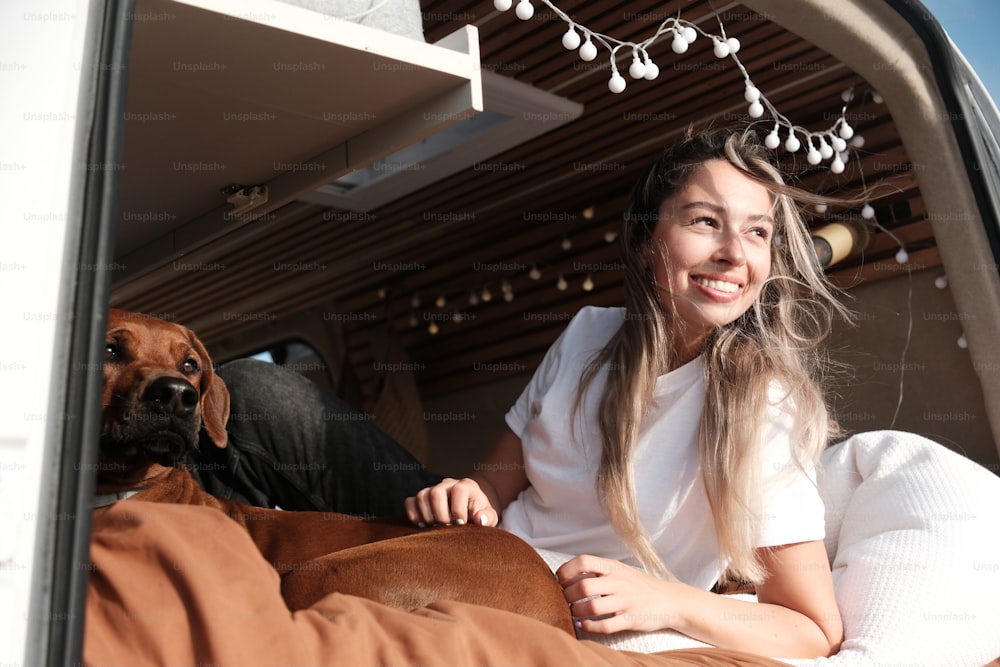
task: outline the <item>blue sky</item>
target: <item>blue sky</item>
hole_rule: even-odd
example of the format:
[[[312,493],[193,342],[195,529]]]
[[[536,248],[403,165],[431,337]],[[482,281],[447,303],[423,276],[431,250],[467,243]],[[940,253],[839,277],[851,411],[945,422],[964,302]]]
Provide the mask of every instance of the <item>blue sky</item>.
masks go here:
[[[925,6],[938,20],[980,77],[996,103],[1000,100],[1000,61],[996,39],[996,31],[1000,24],[1000,3],[996,0],[921,0]]]

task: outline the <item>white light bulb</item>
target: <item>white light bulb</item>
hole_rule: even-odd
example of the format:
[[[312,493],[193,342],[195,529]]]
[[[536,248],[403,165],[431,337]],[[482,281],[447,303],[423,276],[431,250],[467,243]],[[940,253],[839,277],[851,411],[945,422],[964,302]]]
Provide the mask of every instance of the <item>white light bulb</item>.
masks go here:
[[[497,10],[502,12],[510,9],[513,3],[512,0],[494,0],[494,6]]]
[[[855,148],[861,148],[865,145],[865,140],[862,135],[856,134],[850,141],[850,145]]]
[[[607,231],[604,235],[604,239],[606,243],[613,243],[617,238],[617,232],[613,231]]]
[[[639,56],[634,56],[631,64],[629,68],[629,75],[634,79],[641,79],[645,77],[645,67],[638,57]]]
[[[713,54],[718,58],[724,58],[730,56],[730,49],[727,43],[723,41],[718,39],[714,39]]]
[[[489,287],[484,287],[481,293],[481,298],[483,302],[489,302],[492,298],[492,294],[488,288]]]
[[[829,159],[834,156],[834,151],[832,147],[822,138],[820,138],[820,144],[819,151],[823,159]]]
[[[830,170],[835,174],[839,174],[843,172],[845,168],[845,166],[839,155],[836,156],[830,166]]]
[[[541,271],[534,264],[529,272],[529,276],[532,280],[536,280],[540,279],[541,275]]]
[[[788,137],[785,142],[784,146],[787,151],[793,153],[799,150],[801,143],[794,133],[790,133]]]
[[[479,304],[479,297],[474,290],[470,291],[469,304],[474,306]]]
[[[415,309],[420,307],[420,300],[418,295],[414,294],[412,298],[411,299],[411,308]]]
[[[562,275],[563,274],[559,274],[558,280],[556,286],[559,291],[564,291],[568,288],[568,284]]]
[[[755,102],[759,100],[761,96],[760,90],[751,84],[747,84],[745,88],[744,98],[748,102]]]
[[[608,83],[609,90],[613,93],[618,94],[624,91],[626,87],[626,81],[616,70],[612,75]]]
[[[682,35],[686,41],[690,44],[696,41],[698,33],[692,26],[687,26],[682,29]]]
[[[957,340],[957,344],[960,349],[968,349],[968,342],[965,334],[963,332]]]
[[[569,251],[572,247],[572,242],[568,237],[564,237],[561,243],[561,248],[565,251]]]
[[[776,129],[765,138],[764,143],[766,147],[773,150],[779,148],[781,141]]]
[[[833,136],[831,139],[831,145],[836,152],[841,153],[845,151],[847,147],[847,143],[841,137],[837,136]]]
[[[568,50],[575,50],[581,45],[581,39],[578,33],[570,26],[562,38],[562,45]]]
[[[428,331],[431,335],[435,335],[439,332],[439,328],[436,322],[432,320],[428,327]]]
[[[514,295],[512,291],[508,291],[503,293],[503,300],[508,303],[513,301],[514,297]]]
[[[764,113],[764,108],[762,104],[758,101],[754,101],[748,108],[748,113],[750,117],[755,118],[760,118]]]
[[[534,14],[534,8],[530,1],[531,0],[519,0],[517,7],[515,9],[516,16],[522,20],[530,20]]]
[[[828,209],[828,205],[824,203],[817,203],[814,207],[815,211],[820,214],[825,214]]]
[[[844,122],[841,126],[839,132],[840,137],[846,140],[851,139],[854,135],[854,130],[848,123]]]
[[[909,258],[908,252],[904,248],[900,248],[900,249],[895,256],[895,260],[900,264],[906,264]]]
[[[841,94],[841,98],[843,102],[847,103],[851,102],[854,98],[854,92],[852,88],[844,89]]]
[[[866,203],[863,207],[861,211],[861,216],[865,219],[873,219],[875,216],[875,210],[871,205]]]
[[[689,44],[681,34],[675,32],[671,47],[674,52],[678,54],[683,54],[688,50]]]
[[[589,62],[595,59],[598,53],[597,48],[593,43],[588,35],[586,40],[579,50],[578,53],[581,59],[586,62]]]
[[[733,37],[729,37],[726,41],[732,54],[738,53],[741,47],[741,43],[737,38]]]
[[[807,162],[811,165],[818,165],[822,160],[822,156],[818,150],[814,147],[810,147],[807,153]]]
[[[439,295],[435,301],[435,305],[439,308],[443,308],[446,304],[446,299],[444,295]]]
[[[942,275],[935,279],[935,286],[939,289],[945,289],[948,285],[948,279],[946,275]]]
[[[660,70],[658,66],[651,60],[647,58],[644,64],[645,68],[644,78],[647,80],[655,80],[659,75]]]
[[[589,274],[585,279],[582,284],[582,288],[586,291],[592,291],[594,287],[593,280]]]

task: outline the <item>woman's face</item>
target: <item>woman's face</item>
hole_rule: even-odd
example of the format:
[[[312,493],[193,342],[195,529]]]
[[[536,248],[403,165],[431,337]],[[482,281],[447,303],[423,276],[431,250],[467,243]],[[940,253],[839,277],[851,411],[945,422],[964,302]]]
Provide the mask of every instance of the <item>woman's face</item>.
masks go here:
[[[772,197],[766,188],[747,177],[724,159],[714,159],[706,162],[692,174],[680,192],[664,201],[659,209],[660,217],[652,237],[654,250],[661,250],[666,257],[655,265],[654,276],[660,291],[661,308],[674,312],[686,326],[681,354],[688,357],[697,354],[705,337],[711,329],[735,321],[752,306],[770,273],[772,240],[775,224],[772,215]]]

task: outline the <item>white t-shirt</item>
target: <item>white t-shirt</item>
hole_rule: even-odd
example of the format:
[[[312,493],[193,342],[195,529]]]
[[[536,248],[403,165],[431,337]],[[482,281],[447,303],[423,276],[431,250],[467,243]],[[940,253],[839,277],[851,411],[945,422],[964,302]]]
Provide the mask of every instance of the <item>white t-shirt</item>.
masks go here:
[[[607,373],[601,369],[587,392],[572,429],[570,423],[581,374],[624,321],[624,309],[584,307],[549,350],[533,378],[506,416],[507,425],[521,438],[527,477],[530,484],[503,512],[501,526],[538,548],[570,554],[590,554],[638,565],[615,531],[595,491],[601,448],[595,416]],[[634,472],[639,518],[657,553],[680,581],[709,590],[725,569],[700,469],[696,434],[705,399],[704,360],[700,357],[658,379],[650,409],[644,419],[634,451]],[[815,484],[815,471],[803,472],[794,462],[788,429],[789,415],[774,405],[774,417],[765,429],[760,478],[765,482],[759,547],[823,539],[825,531],[824,507]]]

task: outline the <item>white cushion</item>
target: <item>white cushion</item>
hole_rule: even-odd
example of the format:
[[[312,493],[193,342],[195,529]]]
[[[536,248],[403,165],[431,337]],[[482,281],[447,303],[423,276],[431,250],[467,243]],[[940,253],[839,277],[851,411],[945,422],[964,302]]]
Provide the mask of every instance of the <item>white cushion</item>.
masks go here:
[[[812,660],[784,660],[799,667],[870,667],[874,665],[905,665],[909,667],[981,667],[1000,655],[1000,479],[990,471],[926,438],[903,432],[885,431],[859,434],[826,450],[821,463],[820,488],[826,507],[826,547],[831,560],[836,597],[845,623],[846,640],[837,656]],[[651,633],[624,633],[608,636],[586,636],[618,649],[652,652],[705,645],[670,631]],[[554,571],[568,556],[540,551]]]
[[[883,431],[859,434],[825,451],[820,482],[827,513],[827,549],[831,559],[836,596],[845,624],[846,640],[840,652],[830,660],[788,661],[801,666],[894,665],[980,667],[1000,656],[1000,479],[990,471],[928,439],[904,432]]]

